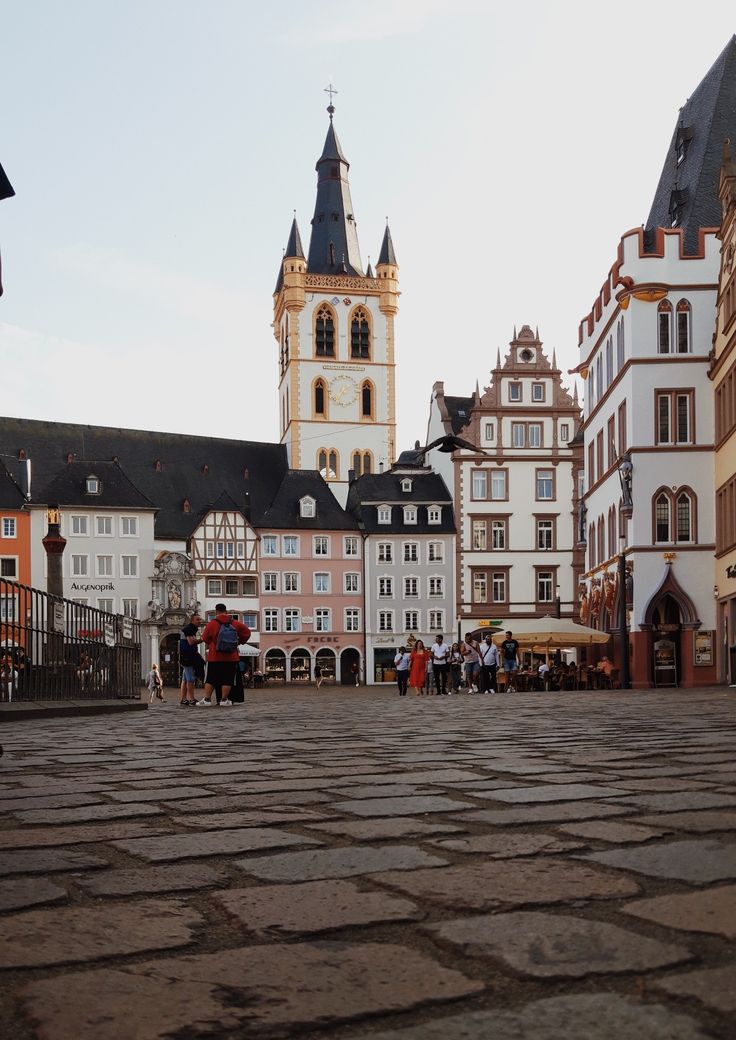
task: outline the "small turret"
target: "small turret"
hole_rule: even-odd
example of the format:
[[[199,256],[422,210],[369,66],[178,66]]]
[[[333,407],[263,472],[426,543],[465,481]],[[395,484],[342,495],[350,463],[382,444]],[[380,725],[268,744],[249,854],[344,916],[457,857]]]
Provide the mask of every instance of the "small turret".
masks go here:
[[[398,308],[398,266],[389,227],[387,222],[376,268],[376,277],[381,281],[380,310],[384,313],[396,314]]]
[[[306,299],[305,291],[307,266],[296,217],[294,215],[282,264],[281,286],[277,287],[277,292],[283,286],[284,304],[289,311],[298,310],[304,307]]]

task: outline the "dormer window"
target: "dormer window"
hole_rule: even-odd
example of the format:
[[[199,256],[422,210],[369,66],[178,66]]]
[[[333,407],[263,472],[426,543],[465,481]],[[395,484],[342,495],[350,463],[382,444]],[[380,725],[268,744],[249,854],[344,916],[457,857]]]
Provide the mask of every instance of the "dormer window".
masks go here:
[[[693,135],[693,127],[688,127],[680,126],[677,130],[675,149],[676,157],[676,165],[679,167],[684,161],[687,155],[690,141]]]
[[[391,507],[387,505],[381,505],[377,507],[377,518],[379,524],[391,524]]]
[[[684,208],[687,196],[686,189],[679,190],[677,189],[672,191],[668,210],[672,227],[676,227],[680,225],[684,212]]]
[[[310,496],[305,496],[300,499],[300,518],[314,518],[316,514],[316,500]]]
[[[401,482],[401,488],[402,492],[406,493],[410,493],[412,490],[412,480],[409,478],[404,478]]]
[[[95,475],[91,475],[86,478],[85,489],[87,495],[99,495],[101,491],[101,482]]]
[[[428,523],[433,524],[441,524],[441,507],[434,505],[428,507]]]
[[[416,507],[412,506],[403,506],[404,520],[404,524],[417,524],[417,512]]]

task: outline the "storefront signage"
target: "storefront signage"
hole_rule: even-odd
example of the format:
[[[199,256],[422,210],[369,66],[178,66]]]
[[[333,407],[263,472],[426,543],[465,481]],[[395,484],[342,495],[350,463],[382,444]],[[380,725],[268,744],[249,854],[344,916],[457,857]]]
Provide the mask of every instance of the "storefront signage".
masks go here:
[[[698,631],[694,633],[694,665],[707,666],[712,665],[713,661],[713,631]]]
[[[90,591],[115,591],[115,587],[113,583],[84,583],[84,584],[73,582],[71,586],[72,591],[81,591],[85,592]]]
[[[501,627],[503,623],[503,619],[466,619],[470,622],[473,622],[477,628]]]
[[[133,636],[133,621],[128,617],[124,617],[122,621],[122,636],[124,640],[132,640]]]

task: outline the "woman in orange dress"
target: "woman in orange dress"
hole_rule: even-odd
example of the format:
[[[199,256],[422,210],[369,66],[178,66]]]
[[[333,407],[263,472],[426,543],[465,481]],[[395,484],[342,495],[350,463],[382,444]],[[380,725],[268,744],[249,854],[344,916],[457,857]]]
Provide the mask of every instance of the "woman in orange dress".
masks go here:
[[[426,676],[427,663],[429,659],[430,653],[425,648],[422,640],[418,638],[410,656],[410,667],[409,684],[414,690],[417,696],[423,695]]]

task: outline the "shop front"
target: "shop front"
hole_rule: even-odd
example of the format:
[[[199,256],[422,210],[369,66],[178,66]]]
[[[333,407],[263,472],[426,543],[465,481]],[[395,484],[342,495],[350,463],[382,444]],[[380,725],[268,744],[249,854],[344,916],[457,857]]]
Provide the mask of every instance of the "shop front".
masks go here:
[[[374,647],[373,658],[373,664],[374,672],[373,681],[376,683],[391,683],[396,681],[395,658],[398,651],[398,646],[392,646],[388,647]]]

